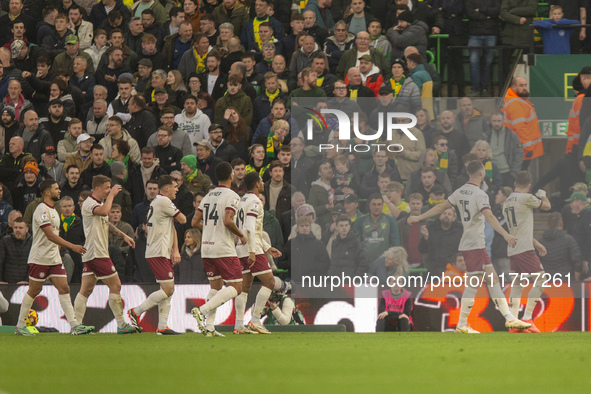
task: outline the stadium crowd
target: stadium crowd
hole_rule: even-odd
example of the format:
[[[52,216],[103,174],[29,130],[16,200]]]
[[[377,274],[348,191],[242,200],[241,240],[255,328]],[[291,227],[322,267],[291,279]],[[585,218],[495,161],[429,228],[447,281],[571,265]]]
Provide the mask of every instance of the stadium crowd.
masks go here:
[[[274,264],[284,278],[293,276],[292,259],[306,275],[374,275],[384,281],[391,275],[408,275],[411,268],[426,268],[431,275],[462,273],[462,260],[457,251],[462,231],[455,209],[449,209],[435,220],[407,225],[406,216],[416,215],[441,202],[468,179],[465,165],[473,160],[483,161],[488,179],[483,186],[499,219],[503,219],[502,204],[512,191],[514,175],[545,153],[539,127],[525,78],[513,78],[501,111],[485,113],[474,107],[473,97],[490,97],[493,50],[470,50],[471,92],[466,96],[461,58],[446,45],[495,46],[498,38],[507,50],[529,44],[527,32],[537,10],[538,0],[467,0],[463,1],[357,0],[257,0],[248,5],[236,0],[132,1],[110,0],[5,0],[0,18],[0,182],[0,283],[27,283],[31,214],[41,200],[36,192],[40,181],[51,177],[60,183],[61,236],[74,244],[85,244],[80,207],[89,194],[94,175],[106,175],[125,189],[115,200],[108,220],[137,242],[133,250],[120,237],[111,236],[110,255],[123,282],[155,283],[154,276],[145,260],[147,207],[158,193],[158,176],[172,174],[180,190],[174,203],[190,222],[200,201],[217,182],[213,168],[220,162],[230,162],[234,171],[233,190],[244,194],[243,176],[256,170],[264,180],[265,229],[271,245],[284,253]],[[569,120],[569,143],[565,157],[534,186],[540,189],[560,173],[560,199],[541,242],[549,249],[542,259],[547,273],[576,273],[578,280],[589,276],[591,207],[586,203],[591,163],[583,152],[591,122],[583,99],[591,82],[591,67],[584,67],[577,80],[578,97]],[[328,116],[326,127],[315,125],[312,139],[305,138],[306,117],[297,100],[315,97],[314,109],[338,108],[349,114],[357,112],[360,132],[374,135],[385,112],[412,112],[417,118],[413,141],[402,130],[372,143],[401,144],[405,149],[396,153],[375,149],[363,153],[345,149],[363,140],[340,140],[335,118]],[[427,58],[430,34],[449,34],[440,54],[460,59],[448,72],[448,83],[458,85],[458,111],[434,111],[433,98],[441,95],[442,79]],[[188,224],[177,226],[182,260],[176,267],[177,283],[208,283],[200,256],[201,233]],[[509,271],[505,242],[488,227],[487,248],[499,273]],[[550,5],[561,5],[566,18],[586,23],[585,1],[549,1]],[[71,283],[81,282],[81,255],[64,250],[62,255]],[[578,54],[586,36],[584,27],[573,36],[571,50]],[[334,148],[319,152],[318,144],[331,144]]]

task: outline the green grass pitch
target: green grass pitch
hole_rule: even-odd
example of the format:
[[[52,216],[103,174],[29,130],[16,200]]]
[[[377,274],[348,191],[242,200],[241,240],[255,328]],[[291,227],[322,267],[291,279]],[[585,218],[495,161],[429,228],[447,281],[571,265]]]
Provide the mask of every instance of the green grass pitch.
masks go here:
[[[206,338],[194,333],[165,337],[149,333],[129,335],[102,334],[74,337],[63,334],[39,334],[35,337],[18,337],[12,334],[0,334],[0,392],[15,393],[280,393],[499,393],[588,393],[591,386],[591,339],[586,332],[562,332],[546,334],[512,334],[498,333],[467,335],[448,333],[391,333],[369,334],[339,333],[276,333],[272,335],[234,336],[230,333],[226,338]]]

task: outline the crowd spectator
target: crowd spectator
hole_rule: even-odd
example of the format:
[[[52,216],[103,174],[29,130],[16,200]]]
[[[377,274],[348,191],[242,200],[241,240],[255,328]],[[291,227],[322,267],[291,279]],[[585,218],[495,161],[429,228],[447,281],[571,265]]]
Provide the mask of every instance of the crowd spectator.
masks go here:
[[[27,262],[32,243],[32,236],[29,232],[29,227],[22,217],[18,217],[14,219],[12,227],[12,234],[4,235],[0,240],[0,284],[28,284],[29,269]]]
[[[569,274],[573,277],[580,276],[583,268],[581,250],[573,237],[564,231],[564,225],[560,213],[556,212],[552,212],[548,218],[548,229],[545,230],[542,237],[539,242],[546,248],[547,254],[539,257],[544,267],[544,271],[552,276],[557,275],[564,277]]]
[[[461,224],[456,219],[456,211],[453,207],[444,211],[437,219],[426,225],[420,226],[420,231],[422,236],[418,244],[418,251],[426,255],[424,260],[426,267],[432,276],[440,276],[446,271],[448,262],[452,261],[458,250],[463,231]]]

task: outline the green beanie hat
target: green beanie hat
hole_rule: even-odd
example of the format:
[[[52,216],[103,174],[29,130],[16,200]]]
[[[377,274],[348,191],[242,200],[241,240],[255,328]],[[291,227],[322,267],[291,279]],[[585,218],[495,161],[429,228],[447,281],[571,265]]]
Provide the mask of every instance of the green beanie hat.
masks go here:
[[[192,155],[186,155],[188,156],[184,156],[181,160],[182,163],[184,163],[193,170],[195,170],[197,166],[197,160],[196,156]]]

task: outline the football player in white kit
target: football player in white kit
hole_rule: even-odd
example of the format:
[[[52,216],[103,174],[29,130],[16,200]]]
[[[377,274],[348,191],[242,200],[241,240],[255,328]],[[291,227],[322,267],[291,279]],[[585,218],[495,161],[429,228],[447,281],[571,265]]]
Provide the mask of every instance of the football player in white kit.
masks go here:
[[[87,252],[82,256],[83,268],[81,287],[74,303],[74,308],[77,320],[82,322],[86,311],[88,298],[92,293],[99,279],[109,288],[109,297],[108,302],[117,322],[117,334],[132,334],[137,332],[134,327],[125,322],[123,311],[123,305],[120,294],[121,282],[115,267],[112,262],[109,253],[109,231],[122,236],[128,245],[135,247],[135,241],[118,229],[108,221],[108,215],[111,209],[114,197],[123,189],[120,185],[111,186],[111,179],[103,175],[98,175],[93,178],[93,188],[91,196],[85,200],[81,207],[85,237],[85,245]]]
[[[537,190],[537,196],[529,193],[532,184],[530,172],[522,171],[516,175],[514,183],[516,189],[506,200],[503,207],[503,211],[510,234],[517,238],[516,246],[507,250],[512,272],[519,275],[515,280],[511,280],[510,307],[512,313],[518,317],[523,289],[522,285],[523,278],[528,278],[527,281],[534,284],[530,291],[522,320],[532,325],[525,330],[509,329],[513,333],[519,332],[536,333],[542,332],[535,325],[532,318],[533,310],[543,291],[543,281],[544,270],[540,260],[534,250],[535,248],[542,257],[546,254],[546,248],[533,237],[534,221],[533,213],[534,209],[551,210],[551,205],[544,190]]]
[[[264,207],[257,194],[264,192],[264,183],[257,172],[251,172],[245,176],[244,180],[247,193],[242,197],[237,215],[238,228],[245,234],[248,240],[246,245],[238,244],[236,248],[242,269],[242,291],[235,300],[236,320],[234,334],[252,333],[265,334],[271,334],[260,321],[267,301],[275,285],[275,280],[268,260],[265,254],[267,251],[275,258],[281,257],[281,252],[267,243],[263,238]],[[261,281],[262,285],[256,297],[251,320],[245,329],[243,322],[248,295],[255,276]]]
[[[215,166],[215,175],[218,180],[218,186],[204,197],[192,220],[192,226],[202,231],[202,245],[201,252],[205,269],[212,288],[207,296],[207,301],[204,305],[192,309],[192,313],[203,335],[207,337],[224,336],[215,330],[214,322],[216,309],[221,305],[237,296],[242,290],[242,271],[240,261],[237,256],[235,238],[237,237],[243,245],[247,245],[247,239],[237,226],[234,217],[239,208],[240,198],[231,188],[233,177],[231,165],[225,161]],[[222,289],[224,281],[228,285]]]
[[[60,199],[60,190],[58,184],[55,180],[49,179],[40,183],[39,191],[43,199],[42,203],[38,205],[34,212],[32,220],[33,241],[28,259],[29,269],[29,288],[22,301],[18,321],[14,334],[28,336],[34,335],[25,326],[25,322],[35,298],[41,291],[45,281],[49,279],[59,292],[59,302],[66,318],[71,327],[71,335],[88,334],[95,329],[91,326],[84,326],[76,320],[70,296],[70,290],[67,280],[67,275],[62,262],[59,250],[59,245],[82,255],[86,252],[85,246],[73,244],[59,237],[60,221],[59,214],[53,205]]]
[[[439,215],[451,207],[457,207],[460,212],[460,216],[464,231],[460,242],[459,249],[463,256],[467,267],[466,272],[467,278],[461,302],[460,317],[455,331],[459,333],[479,333],[467,325],[467,319],[473,305],[475,296],[482,277],[486,280],[491,297],[505,319],[505,327],[510,328],[526,329],[532,325],[519,320],[511,313],[506,299],[499,284],[499,280],[485,248],[484,220],[507,241],[510,247],[514,247],[517,239],[505,231],[491,211],[488,196],[480,187],[486,176],[484,167],[480,161],[472,161],[466,166],[470,181],[450,195],[446,201],[437,205],[419,216],[410,216],[407,220],[408,224],[421,221],[431,217]]]
[[[147,243],[145,257],[161,287],[158,291],[153,292],[141,305],[128,310],[128,315],[134,326],[140,331],[139,317],[142,313],[158,305],[159,309],[159,319],[157,335],[176,335],[180,334],[167,327],[168,318],[171,307],[171,300],[174,290],[174,270],[173,266],[179,263],[181,259],[179,251],[177,234],[174,225],[175,221],[181,224],[186,224],[186,218],[172,202],[176,197],[178,187],[174,178],[168,175],[161,175],[158,179],[159,194],[152,200],[147,216]]]

